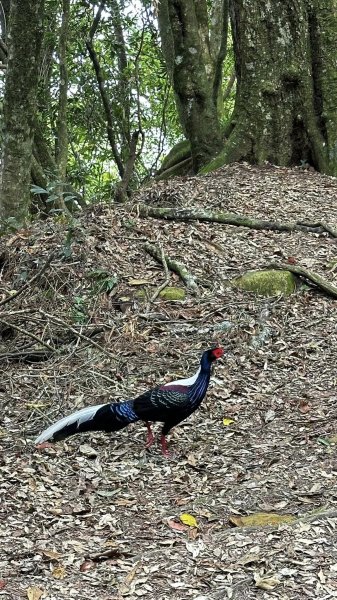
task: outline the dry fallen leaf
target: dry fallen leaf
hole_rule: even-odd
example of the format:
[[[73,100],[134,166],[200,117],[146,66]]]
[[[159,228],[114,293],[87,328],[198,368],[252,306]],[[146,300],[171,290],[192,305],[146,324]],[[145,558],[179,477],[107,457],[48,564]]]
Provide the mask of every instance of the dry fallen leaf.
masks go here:
[[[41,551],[44,557],[45,557],[51,560],[58,560],[60,559],[62,555],[59,553],[55,551],[44,549],[41,550]]]
[[[275,513],[257,513],[248,516],[244,516],[230,515],[229,518],[230,523],[231,523],[238,527],[245,527],[254,526],[261,527],[271,525],[276,525],[284,523],[290,523],[294,521],[295,517],[291,515],[283,515]]]
[[[198,527],[197,521],[196,521],[195,517],[194,517],[188,513],[184,513],[179,517],[182,523],[191,527]]]
[[[135,286],[139,286],[149,284],[153,283],[152,282],[148,280],[144,279],[129,279],[128,282],[129,285]]]
[[[299,404],[299,409],[302,414],[306,414],[306,413],[310,412],[311,408],[310,404],[308,404],[305,400],[301,400]]]
[[[34,587],[29,587],[27,590],[27,596],[28,600],[40,600],[40,599],[44,592],[40,588],[33,586]]]
[[[255,573],[254,576],[255,583],[256,587],[266,590],[271,590],[275,588],[276,586],[280,584],[280,580],[274,576],[261,576],[257,573]]]
[[[184,532],[188,530],[188,526],[181,523],[175,521],[171,519],[168,519],[167,522],[168,526],[172,529],[178,531]]]
[[[85,572],[91,569],[95,564],[94,562],[90,560],[86,560],[81,564],[80,569],[81,572]]]
[[[58,565],[58,566],[54,568],[52,572],[52,576],[56,579],[64,579],[66,571],[64,566],[62,565]]]
[[[224,418],[223,420],[223,424],[224,426],[228,426],[232,424],[233,422],[234,424],[234,420],[230,418]]]
[[[89,445],[87,444],[81,444],[79,448],[80,453],[88,457],[89,458],[96,458],[97,456],[97,451]]]

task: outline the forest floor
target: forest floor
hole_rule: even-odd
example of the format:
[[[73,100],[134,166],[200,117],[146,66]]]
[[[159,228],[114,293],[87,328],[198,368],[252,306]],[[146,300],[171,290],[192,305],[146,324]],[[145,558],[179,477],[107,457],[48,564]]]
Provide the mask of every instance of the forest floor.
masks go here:
[[[337,598],[337,333],[336,300],[313,288],[302,288],[289,297],[266,298],[234,289],[227,283],[233,276],[280,261],[308,268],[337,285],[337,241],[327,233],[261,231],[211,223],[165,221],[139,217],[136,202],[128,206],[97,206],[85,212],[70,225],[53,218],[0,239],[0,299],[12,298],[0,307],[1,414],[0,433],[0,598],[39,600],[145,598],[151,600],[297,599]],[[307,171],[233,164],[206,177],[178,179],[144,188],[138,199],[156,206],[195,207],[227,211],[278,222],[306,221],[323,222],[337,229],[337,180]],[[146,428],[140,422],[110,436],[99,433],[77,436],[43,449],[34,447],[34,436],[59,417],[87,405],[129,398],[156,384],[194,373],[203,350],[218,342],[225,348],[225,358],[217,362],[208,395],[201,408],[170,435],[171,460],[164,459],[158,445],[144,451]],[[165,254],[183,262],[197,279],[199,294],[188,293],[183,303],[148,299],[165,280],[164,268],[143,251],[144,241],[161,244]],[[296,517],[292,523],[245,527],[240,517],[263,512]],[[182,513],[196,518],[197,528],[181,522]],[[134,293],[143,286],[147,291],[147,301],[138,300]],[[183,287],[177,275],[170,273],[170,284]],[[99,293],[99,285],[113,287],[112,294]],[[32,281],[53,251],[45,272]],[[17,297],[13,293],[25,286]]]

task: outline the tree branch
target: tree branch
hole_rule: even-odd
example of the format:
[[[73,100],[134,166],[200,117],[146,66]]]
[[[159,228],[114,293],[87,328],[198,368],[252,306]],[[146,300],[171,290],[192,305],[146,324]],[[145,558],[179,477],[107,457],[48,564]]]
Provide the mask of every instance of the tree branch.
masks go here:
[[[330,284],[327,280],[313,272],[302,267],[289,264],[272,264],[265,268],[271,269],[275,269],[288,271],[292,273],[310,281],[326,293],[337,299],[337,287],[332,284]]]
[[[337,238],[337,230],[334,230],[326,224],[321,222],[317,223],[304,223],[300,222],[290,223],[275,222],[260,220],[253,217],[247,217],[233,213],[211,212],[206,210],[184,209],[180,209],[161,207],[153,207],[139,204],[138,209],[139,215],[143,217],[151,217],[159,219],[183,221],[191,221],[198,220],[204,222],[213,222],[260,230],[280,231],[281,232],[286,231],[290,232],[295,231],[300,231],[316,233],[321,233],[325,232],[329,233],[331,237]]]
[[[105,113],[107,125],[107,132],[113,156],[117,166],[120,177],[123,178],[124,172],[124,166],[116,144],[113,119],[110,105],[104,82],[104,78],[96,52],[93,45],[93,37],[98,27],[103,9],[105,5],[105,2],[101,2],[98,10],[90,30],[88,39],[86,41],[86,45],[94,68],[99,89]]]
[[[196,283],[195,279],[191,273],[187,269],[183,264],[168,257],[169,256],[164,256],[167,266],[170,270],[178,274],[181,279],[190,290],[191,292],[196,293],[198,292],[198,287]],[[144,250],[158,262],[162,264],[162,256],[160,251],[157,247],[150,243],[146,242],[143,246]]]
[[[2,306],[10,302],[15,299],[24,291],[29,287],[37,280],[38,280],[47,268],[55,256],[56,255],[56,251],[55,251],[51,253],[42,267],[36,274],[18,290],[13,294],[1,301],[0,302],[0,306]]]

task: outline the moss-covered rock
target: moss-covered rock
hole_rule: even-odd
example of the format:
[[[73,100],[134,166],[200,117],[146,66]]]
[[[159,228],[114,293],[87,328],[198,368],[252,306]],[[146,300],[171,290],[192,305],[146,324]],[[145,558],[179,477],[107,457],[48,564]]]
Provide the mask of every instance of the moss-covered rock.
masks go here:
[[[236,278],[231,282],[233,286],[247,291],[251,291],[257,294],[269,297],[269,296],[282,295],[288,296],[295,292],[297,286],[296,282],[296,278],[291,272],[282,270],[265,270],[263,271],[250,271],[240,277]]]
[[[175,287],[166,287],[160,292],[159,296],[163,299],[169,301],[180,301],[185,300],[186,294],[185,290],[183,288]],[[138,290],[135,297],[142,298],[147,297],[145,290]],[[149,298],[152,294],[152,291],[149,295]]]

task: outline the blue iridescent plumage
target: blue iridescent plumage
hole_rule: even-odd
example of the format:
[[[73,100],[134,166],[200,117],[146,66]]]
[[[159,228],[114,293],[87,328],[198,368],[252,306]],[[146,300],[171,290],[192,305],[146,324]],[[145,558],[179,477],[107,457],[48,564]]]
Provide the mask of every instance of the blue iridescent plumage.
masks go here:
[[[211,367],[214,362],[223,355],[223,350],[219,348],[213,348],[203,353],[197,373],[192,378],[179,380],[170,384],[166,384],[148,391],[135,398],[124,402],[99,405],[82,409],[62,419],[48,428],[37,438],[36,443],[42,443],[48,440],[55,441],[68,437],[77,433],[92,431],[100,431],[111,432],[121,430],[129,424],[140,420],[145,421],[148,431],[147,448],[153,443],[154,438],[149,421],[159,421],[163,423],[161,442],[163,454],[167,455],[166,441],[165,437],[172,428],[193,413],[201,403],[206,394],[210,379]]]

